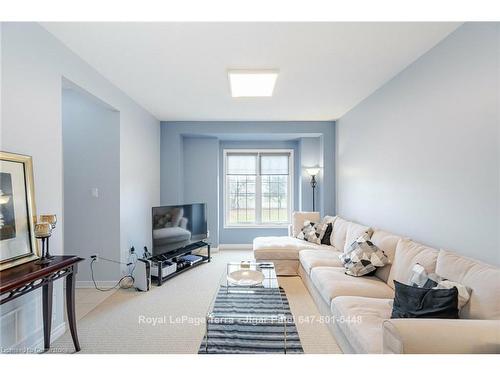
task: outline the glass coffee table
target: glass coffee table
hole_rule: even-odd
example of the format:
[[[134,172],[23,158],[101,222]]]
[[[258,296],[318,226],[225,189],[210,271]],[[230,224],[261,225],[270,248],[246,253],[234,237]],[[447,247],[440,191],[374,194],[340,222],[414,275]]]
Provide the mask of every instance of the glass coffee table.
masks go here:
[[[280,288],[274,265],[273,263],[246,262],[234,262],[227,264],[219,282],[218,289],[210,305],[206,318],[206,328],[204,340],[199,352],[224,354],[225,353],[287,353],[287,325],[290,326],[291,315],[284,291]],[[235,285],[228,281],[228,275],[235,271],[252,270],[261,272],[264,277],[261,283],[251,286]]]
[[[236,285],[232,284],[228,281],[228,275],[235,271],[246,270],[254,270],[259,271],[263,274],[264,278],[261,284],[257,285],[259,287],[271,289],[272,288],[279,288],[279,284],[278,279],[275,268],[274,263],[270,262],[262,262],[244,261],[239,262],[231,262],[226,264],[225,273],[224,271],[219,281],[219,286],[232,287],[236,287]]]

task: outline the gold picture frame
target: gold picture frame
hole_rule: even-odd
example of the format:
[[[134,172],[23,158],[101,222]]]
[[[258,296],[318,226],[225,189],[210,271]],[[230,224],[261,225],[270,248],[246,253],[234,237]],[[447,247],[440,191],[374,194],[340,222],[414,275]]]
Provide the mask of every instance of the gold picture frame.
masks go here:
[[[9,268],[38,259],[40,255],[38,243],[35,237],[34,228],[36,212],[33,170],[33,165],[31,156],[0,151],[0,271]]]

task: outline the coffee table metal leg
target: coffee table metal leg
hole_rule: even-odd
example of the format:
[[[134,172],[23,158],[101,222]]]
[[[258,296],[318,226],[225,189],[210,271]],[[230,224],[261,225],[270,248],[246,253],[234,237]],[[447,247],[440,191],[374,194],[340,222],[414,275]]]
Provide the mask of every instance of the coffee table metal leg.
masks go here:
[[[287,354],[287,320],[285,315],[284,324],[284,354]]]
[[[208,352],[208,348],[209,330],[209,315],[206,315],[206,324],[205,341],[205,350],[207,354]]]

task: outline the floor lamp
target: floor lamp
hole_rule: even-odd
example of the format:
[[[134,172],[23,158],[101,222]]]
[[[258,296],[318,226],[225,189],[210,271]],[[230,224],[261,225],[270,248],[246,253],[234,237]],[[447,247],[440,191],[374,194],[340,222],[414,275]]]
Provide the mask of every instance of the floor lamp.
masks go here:
[[[316,183],[317,185],[316,177],[319,173],[320,172],[320,168],[315,167],[313,168],[307,168],[306,171],[309,175],[311,178],[310,182],[312,187],[312,210],[315,211],[315,193]]]

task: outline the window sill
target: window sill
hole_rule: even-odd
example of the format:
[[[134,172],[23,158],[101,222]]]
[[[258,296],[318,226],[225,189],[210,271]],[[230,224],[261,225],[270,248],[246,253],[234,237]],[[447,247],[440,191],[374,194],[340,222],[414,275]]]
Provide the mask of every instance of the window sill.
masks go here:
[[[224,225],[223,229],[287,229],[290,224],[278,224],[276,225]]]

